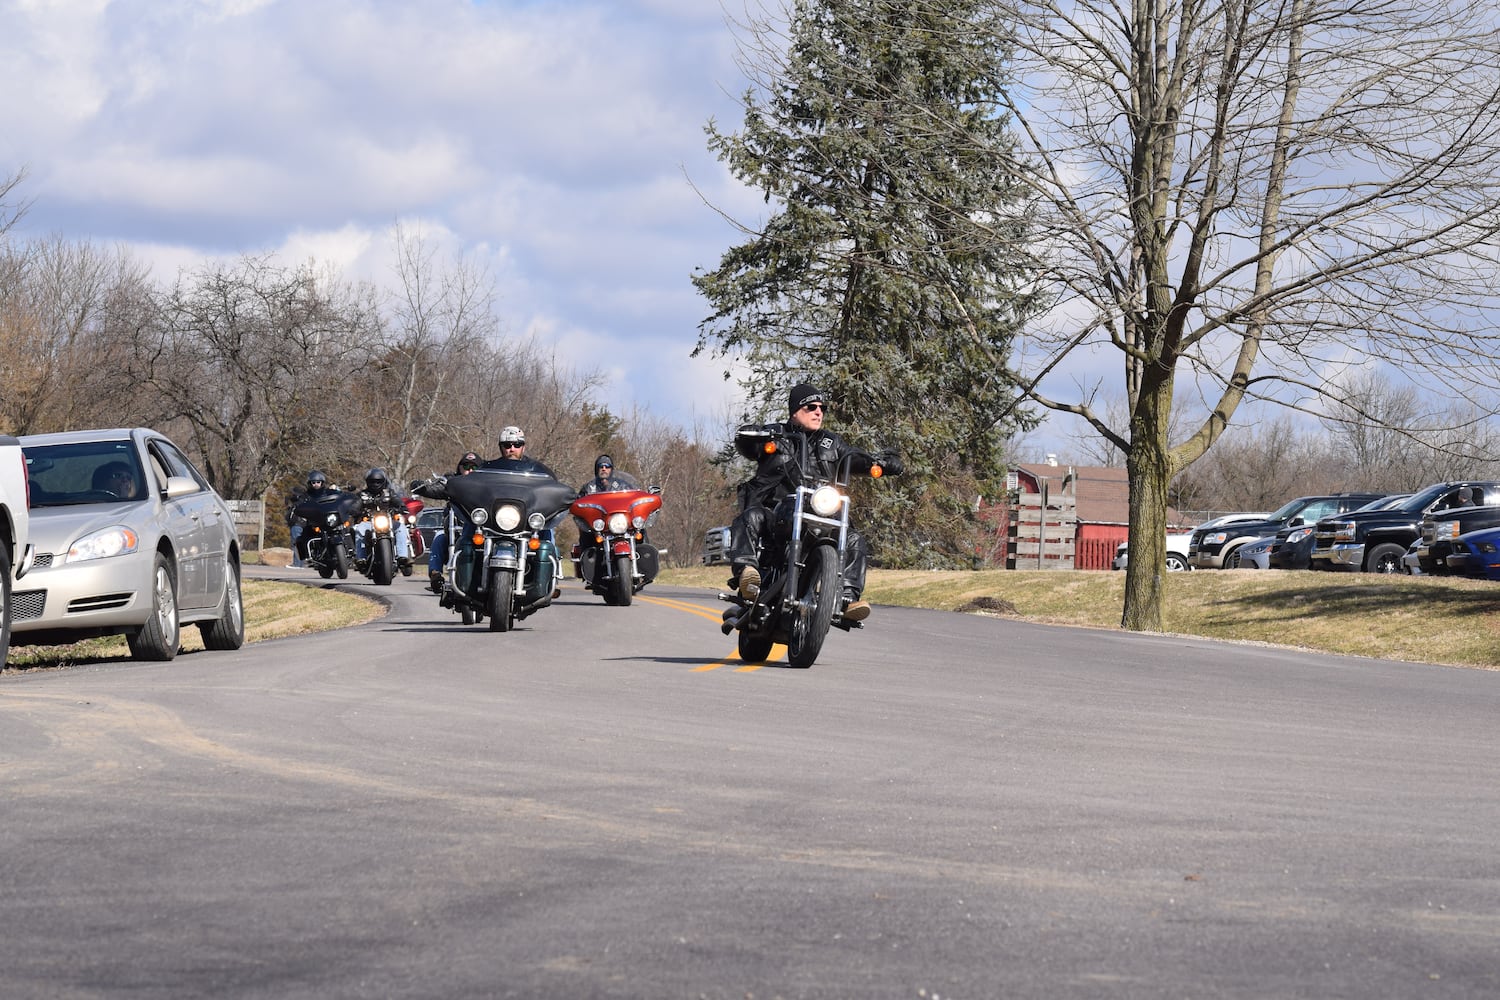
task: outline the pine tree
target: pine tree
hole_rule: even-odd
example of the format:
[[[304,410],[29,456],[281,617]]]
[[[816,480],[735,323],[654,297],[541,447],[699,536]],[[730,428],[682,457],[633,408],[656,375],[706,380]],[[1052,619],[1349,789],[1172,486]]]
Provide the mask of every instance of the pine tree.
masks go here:
[[[728,135],[709,123],[709,145],[741,181],[763,192],[773,211],[759,232],[724,254],[718,268],[692,279],[715,310],[701,325],[697,351],[742,358],[751,374],[742,384],[758,417],[784,419],[786,386],[806,379],[826,389],[834,404],[833,426],[856,444],[896,447],[906,460],[908,475],[866,493],[864,523],[879,558],[888,564],[953,564],[969,552],[965,519],[976,492],[992,490],[1004,471],[1003,441],[1031,419],[1015,408],[1016,386],[994,359],[1008,357],[1011,339],[1034,305],[1013,249],[1027,235],[1013,223],[1024,194],[1012,170],[1014,144],[996,100],[1004,83],[1005,26],[988,0],[796,0],[789,12],[789,43],[760,88],[745,92],[743,129]]]

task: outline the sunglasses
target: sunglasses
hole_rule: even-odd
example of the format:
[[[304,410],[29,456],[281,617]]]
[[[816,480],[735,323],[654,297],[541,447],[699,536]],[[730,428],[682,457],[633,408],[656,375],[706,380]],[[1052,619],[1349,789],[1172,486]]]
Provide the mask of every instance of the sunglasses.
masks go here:
[[[459,466],[460,471],[473,471],[478,467],[473,463],[464,463]]]
[[[825,404],[820,402],[802,404],[803,405],[799,408],[804,411],[816,411],[821,412],[825,410]]]
[[[525,447],[525,442],[507,442],[501,445],[502,450],[517,449],[521,449]]]
[[[602,470],[604,469],[608,469],[612,470],[612,466],[607,464],[602,464],[597,467]]]

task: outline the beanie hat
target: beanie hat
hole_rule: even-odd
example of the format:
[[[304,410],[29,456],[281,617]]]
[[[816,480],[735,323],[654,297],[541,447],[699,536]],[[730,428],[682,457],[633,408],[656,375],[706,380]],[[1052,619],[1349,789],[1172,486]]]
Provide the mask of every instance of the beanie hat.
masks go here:
[[[809,384],[801,383],[792,387],[789,393],[789,413],[795,413],[807,404],[817,402],[827,403],[825,397],[821,390]]]

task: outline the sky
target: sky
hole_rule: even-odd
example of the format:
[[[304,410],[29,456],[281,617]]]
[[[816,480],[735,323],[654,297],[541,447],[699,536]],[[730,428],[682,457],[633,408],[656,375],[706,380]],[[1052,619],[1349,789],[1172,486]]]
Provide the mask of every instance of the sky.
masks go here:
[[[640,407],[680,425],[719,421],[738,401],[722,359],[690,358],[707,305],[689,282],[694,269],[710,269],[738,238],[727,217],[755,221],[766,212],[762,199],[733,180],[706,147],[704,125],[738,126],[745,79],[736,62],[736,37],[714,0],[0,0],[0,177],[25,168],[23,236],[57,235],[127,248],[164,282],[209,260],[272,252],[288,267],[313,258],[354,278],[393,286],[391,233],[396,224],[489,269],[505,335],[534,338],[567,364],[605,374],[602,401],[621,414]]]

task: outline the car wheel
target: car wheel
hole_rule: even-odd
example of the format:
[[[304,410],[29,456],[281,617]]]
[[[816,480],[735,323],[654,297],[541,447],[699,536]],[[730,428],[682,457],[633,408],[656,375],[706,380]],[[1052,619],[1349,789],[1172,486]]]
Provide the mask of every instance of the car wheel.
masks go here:
[[[139,630],[126,637],[132,656],[138,660],[169,661],[176,655],[180,642],[180,629],[175,591],[175,575],[170,561],[161,553],[156,554],[151,589],[152,614]]]
[[[1370,572],[1386,574],[1397,574],[1403,571],[1402,559],[1405,554],[1406,549],[1398,544],[1386,543],[1375,546],[1370,552],[1366,569]]]
[[[1185,558],[1176,553],[1169,552],[1166,556],[1165,561],[1167,570],[1173,572],[1186,571],[1190,568]]]
[[[230,558],[226,570],[225,590],[216,620],[199,623],[199,628],[205,648],[211,650],[231,650],[240,648],[244,644],[245,634],[240,570],[237,559]]]

